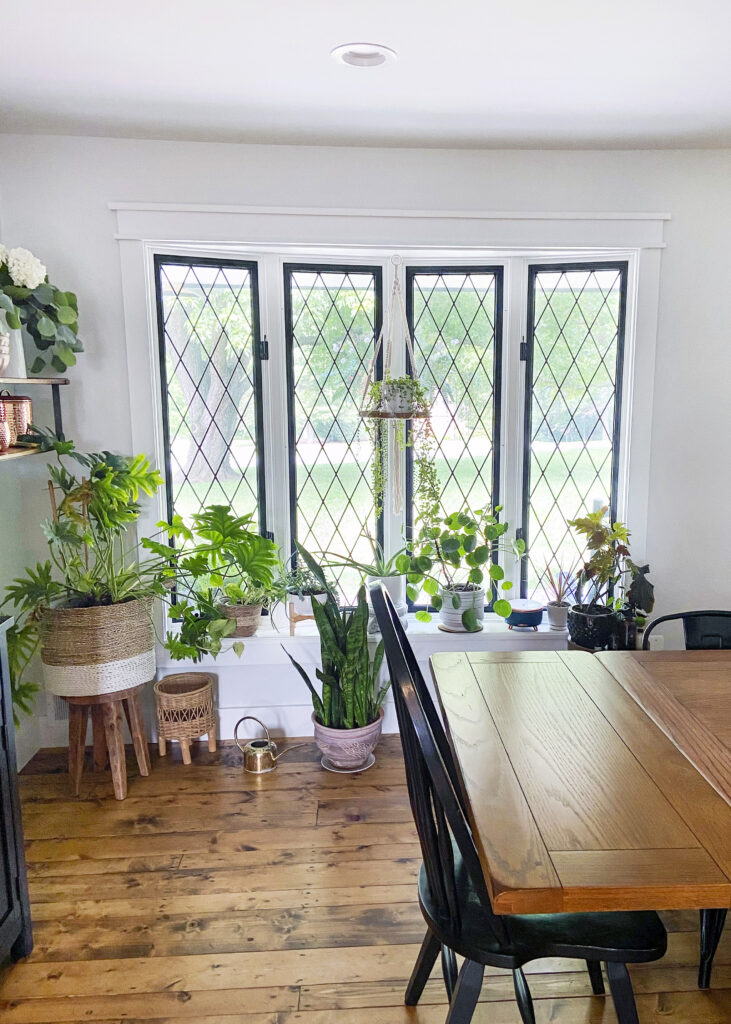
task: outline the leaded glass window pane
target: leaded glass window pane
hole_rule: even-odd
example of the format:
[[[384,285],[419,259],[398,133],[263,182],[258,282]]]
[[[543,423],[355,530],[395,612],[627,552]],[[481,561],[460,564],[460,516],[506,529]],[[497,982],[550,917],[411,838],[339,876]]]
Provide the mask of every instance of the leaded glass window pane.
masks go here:
[[[375,515],[371,475],[372,447],[359,412],[381,317],[381,277],[380,268],[285,266],[285,309],[290,378],[290,470],[292,477],[292,534],[309,552],[332,552],[370,562],[373,556],[365,532],[376,538],[378,527]],[[333,574],[338,578],[341,603],[351,605],[355,600],[361,575],[350,569]]]
[[[498,425],[496,413],[499,403],[502,294],[502,268],[407,268],[407,305],[414,346],[415,374],[434,397],[431,421],[437,444],[437,468],[442,487],[442,508],[446,515],[467,508],[475,510],[492,504],[496,496],[497,479]],[[414,525],[414,500],[407,512],[409,526]],[[411,473],[411,452],[406,452]]]
[[[260,473],[258,437],[259,393],[255,349],[257,327],[256,265],[234,262],[158,257],[156,278],[161,349],[164,411],[168,461],[168,511],[187,517],[209,503],[230,504],[236,515],[252,513],[262,529],[263,497],[260,504]]]
[[[579,563],[582,548],[567,521],[606,505],[615,508],[618,435],[626,284],[626,263],[530,268],[529,293],[529,349],[527,398],[530,421],[526,465],[524,525],[527,529],[528,556],[524,568],[524,593],[543,600],[547,595],[545,584],[546,566],[566,571]]]

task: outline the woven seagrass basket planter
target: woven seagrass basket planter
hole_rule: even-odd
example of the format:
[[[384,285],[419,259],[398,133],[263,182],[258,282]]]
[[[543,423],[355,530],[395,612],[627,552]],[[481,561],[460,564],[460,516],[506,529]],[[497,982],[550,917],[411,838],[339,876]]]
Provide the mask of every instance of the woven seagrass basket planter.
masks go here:
[[[190,764],[189,742],[208,734],[209,751],[216,751],[216,721],[213,703],[213,683],[215,678],[212,674],[200,672],[186,672],[168,675],[155,683],[153,688],[156,702],[160,753],[165,755],[165,741],[178,740],[183,750],[183,763]]]
[[[54,609],[48,612],[44,625],[43,643],[41,652],[46,688],[52,694],[69,697],[92,696],[114,692],[149,682],[155,675],[155,636],[151,616],[151,598],[96,607]]]
[[[229,636],[235,638],[248,637],[255,634],[261,621],[262,605],[238,605],[222,603],[219,608],[224,617],[234,619],[236,624],[235,630]]]

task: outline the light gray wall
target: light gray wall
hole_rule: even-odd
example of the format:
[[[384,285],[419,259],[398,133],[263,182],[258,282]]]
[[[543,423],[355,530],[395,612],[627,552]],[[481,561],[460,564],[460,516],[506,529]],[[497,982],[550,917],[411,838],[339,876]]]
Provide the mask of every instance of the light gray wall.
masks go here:
[[[731,553],[726,534],[731,485],[726,452],[731,432],[731,338],[726,311],[728,244],[731,233],[731,151],[468,151],[256,146],[0,135],[0,188],[3,242],[28,246],[47,263],[53,280],[78,292],[86,353],[80,358],[67,404],[67,431],[83,445],[129,450],[131,443],[128,392],[128,366],[124,343],[118,246],[114,238],[115,220],[106,203],[114,200],[292,206],[528,211],[671,212],[662,264],[651,461],[647,551],[658,593],[658,612],[685,606],[731,606]],[[0,511],[12,534],[0,559],[3,578],[34,550],[42,471],[29,460],[0,476]],[[26,525],[17,524],[21,504]]]

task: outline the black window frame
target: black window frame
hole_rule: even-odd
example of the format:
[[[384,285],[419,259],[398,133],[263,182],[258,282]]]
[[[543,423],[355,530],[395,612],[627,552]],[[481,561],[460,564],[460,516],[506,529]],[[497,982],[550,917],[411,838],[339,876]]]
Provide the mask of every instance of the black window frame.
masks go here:
[[[252,341],[253,375],[255,398],[255,443],[257,459],[257,511],[259,534],[272,539],[267,523],[263,400],[262,393],[262,346],[261,342],[258,264],[257,260],[245,260],[156,253],[154,259],[155,298],[156,304],[164,460],[166,509],[169,523],[174,513],[169,415],[165,318],[162,294],[161,269],[164,265],[176,265],[189,267],[204,266],[246,270],[250,276],[252,300]],[[172,537],[170,543],[174,545]]]
[[[374,282],[374,325],[373,352],[383,326],[383,269],[381,265],[374,265],[343,263],[326,263],[307,261],[283,263],[285,353],[287,398],[286,402],[288,451],[290,552],[290,565],[297,566],[297,456],[294,381],[294,327],[292,305],[292,275],[298,272],[311,273],[371,274]],[[376,540],[382,548],[384,544],[384,517],[382,512],[376,518]],[[383,370],[383,351],[381,346],[373,371],[374,380],[381,379]]]
[[[503,370],[504,265],[500,264],[493,265],[471,264],[445,264],[441,265],[406,265],[405,270],[405,305],[408,328],[413,342],[414,336],[414,278],[422,274],[443,276],[450,273],[469,275],[476,274],[495,275],[495,308],[493,374],[493,438],[491,494],[493,507],[500,504]],[[406,543],[412,543],[414,526],[413,517],[413,451],[407,442],[406,456],[405,511],[404,524]],[[486,591],[486,611],[491,611],[496,595],[496,588],[494,582]],[[405,355],[406,374],[412,377],[414,372],[407,344]],[[407,596],[408,611],[431,608],[431,605],[413,603]],[[407,421],[406,435],[408,443],[411,432],[411,423]],[[498,563],[497,549],[493,556],[493,563]]]
[[[617,517],[621,427],[623,408],[623,377],[624,371],[629,260],[587,260],[558,263],[537,263],[528,265],[526,338],[524,353],[524,411],[521,524],[519,535],[525,542],[527,551],[530,544],[529,517],[530,519],[533,375],[535,340],[535,291],[536,277],[543,272],[569,273],[574,272],[595,272],[605,270],[617,270],[620,278],[620,296],[618,320],[614,407],[613,418],[612,460],[609,511],[613,523]],[[526,598],[528,590],[528,563],[525,557],[521,562],[520,587],[520,598]]]

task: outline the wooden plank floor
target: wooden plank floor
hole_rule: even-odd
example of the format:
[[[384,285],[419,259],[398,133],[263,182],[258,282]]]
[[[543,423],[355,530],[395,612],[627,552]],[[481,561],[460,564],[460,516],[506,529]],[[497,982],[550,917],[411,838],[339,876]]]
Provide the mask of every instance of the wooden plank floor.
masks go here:
[[[444,990],[436,970],[417,1009],[403,1007],[403,991],[425,930],[414,898],[419,851],[409,809],[398,738],[385,737],[375,767],[362,775],[344,776],[323,772],[311,745],[292,752],[270,776],[243,775],[239,750],[225,745],[215,756],[198,748],[192,767],[182,767],[176,751],[161,761],[154,752],[152,776],[141,780],[129,756],[129,798],[115,802],[108,775],[85,773],[80,800],[70,799],[63,751],[41,751],[20,776],[36,946],[29,961],[7,968],[0,978],[1,1024],[54,1024],[95,1021],[156,1024],[443,1024],[447,1013]],[[681,912],[666,915],[671,934],[665,960],[633,970],[641,1024],[728,1024],[731,1020],[731,932],[727,929],[717,957],[712,991],[697,992],[697,914]],[[582,963],[544,960],[529,967],[538,1023],[603,1024],[617,1021],[610,1002],[592,995]],[[519,1024],[509,974],[488,970],[474,1024]]]

